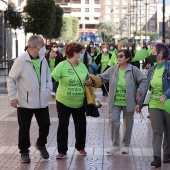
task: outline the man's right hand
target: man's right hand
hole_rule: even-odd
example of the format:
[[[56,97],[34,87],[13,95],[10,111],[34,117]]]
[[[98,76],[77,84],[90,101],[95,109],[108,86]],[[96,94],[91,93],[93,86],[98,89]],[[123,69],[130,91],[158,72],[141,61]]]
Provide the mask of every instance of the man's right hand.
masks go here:
[[[17,108],[18,101],[19,100],[15,99],[10,101],[10,105],[15,108]]]

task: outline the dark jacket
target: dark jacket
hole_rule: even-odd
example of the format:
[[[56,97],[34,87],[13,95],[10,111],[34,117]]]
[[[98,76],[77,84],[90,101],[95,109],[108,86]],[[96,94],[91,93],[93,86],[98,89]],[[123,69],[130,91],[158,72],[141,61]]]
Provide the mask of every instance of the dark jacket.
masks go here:
[[[57,51],[57,53],[56,51],[57,55],[55,59],[55,66],[57,66],[60,62],[64,60],[63,56],[61,52]],[[46,52],[46,56],[45,56],[47,60],[49,66],[49,62],[50,52],[51,52],[50,50],[47,54]]]
[[[98,66],[100,63],[100,66],[98,70],[97,71],[98,74],[102,73],[101,72],[102,62],[101,64],[102,53],[100,53],[95,60],[95,62]],[[109,53],[109,58],[111,59],[112,56],[113,55]],[[106,70],[105,68],[104,72]],[[108,68],[110,67],[105,67]]]

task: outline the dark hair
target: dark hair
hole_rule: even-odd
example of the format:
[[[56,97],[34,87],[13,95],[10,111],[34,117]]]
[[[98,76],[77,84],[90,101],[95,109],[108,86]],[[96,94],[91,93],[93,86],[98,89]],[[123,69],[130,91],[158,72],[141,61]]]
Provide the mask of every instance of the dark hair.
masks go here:
[[[130,59],[126,62],[129,63],[130,63],[132,59],[132,56],[130,51],[126,49],[123,49],[119,50],[119,53],[122,52],[124,53],[126,59]]]
[[[69,58],[71,58],[75,55],[72,53],[77,52],[75,53],[79,53],[83,50],[81,49],[84,49],[84,46],[82,44],[73,42],[68,44],[67,45],[65,50],[66,56]]]
[[[168,47],[163,43],[157,43],[153,46],[155,47],[158,54],[161,52],[163,53],[163,55],[162,59],[168,59],[169,57],[169,52],[170,54]]]
[[[50,45],[50,51],[51,49],[54,45],[58,46],[59,45],[55,42],[51,42]]]
[[[90,40],[89,45],[92,44],[94,45],[94,43],[95,42],[91,41]]]

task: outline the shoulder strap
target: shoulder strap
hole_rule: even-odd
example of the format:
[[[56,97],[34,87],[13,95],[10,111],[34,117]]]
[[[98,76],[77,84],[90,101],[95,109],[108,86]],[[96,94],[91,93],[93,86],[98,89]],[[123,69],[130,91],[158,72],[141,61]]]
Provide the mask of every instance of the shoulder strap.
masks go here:
[[[85,92],[85,89],[80,79],[80,78],[74,68],[68,60],[67,60],[70,64],[77,76],[80,82],[82,87],[84,90]]]

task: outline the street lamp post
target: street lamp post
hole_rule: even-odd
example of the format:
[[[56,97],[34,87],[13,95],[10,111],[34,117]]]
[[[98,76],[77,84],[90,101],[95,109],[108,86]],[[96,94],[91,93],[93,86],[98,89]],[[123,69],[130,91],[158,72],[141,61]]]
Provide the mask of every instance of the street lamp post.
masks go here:
[[[165,43],[165,0],[163,0],[163,19],[162,32],[162,42]]]
[[[147,0],[145,0],[145,4],[144,2],[145,6],[145,44],[147,40],[147,29],[148,25],[147,16],[147,4],[148,6]]]
[[[0,0],[0,60],[4,58],[2,57],[6,57],[6,49],[5,51],[6,45],[6,41],[5,43],[6,39],[6,28],[4,26],[4,13],[3,13],[7,7],[7,2],[3,1],[5,0]]]
[[[141,38],[142,40],[141,35],[141,0],[140,1],[140,45],[142,45],[142,41]]]

